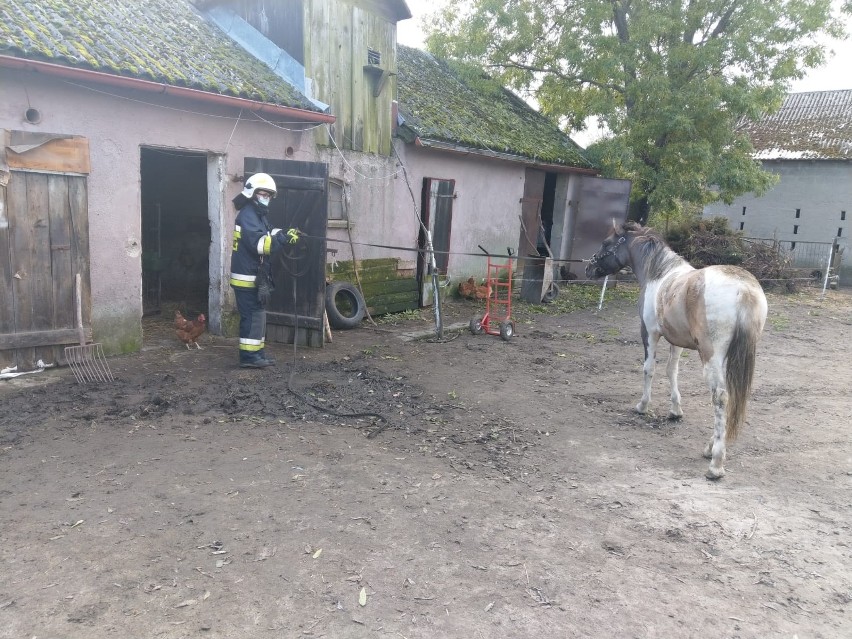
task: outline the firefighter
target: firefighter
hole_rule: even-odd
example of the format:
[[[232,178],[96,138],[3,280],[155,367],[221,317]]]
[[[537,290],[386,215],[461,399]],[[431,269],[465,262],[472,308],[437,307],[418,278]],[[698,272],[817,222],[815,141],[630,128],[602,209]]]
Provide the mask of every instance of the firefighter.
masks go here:
[[[267,173],[257,173],[248,178],[241,193],[232,200],[239,212],[236,217],[232,251],[230,284],[233,288],[240,317],[239,332],[239,363],[242,368],[264,368],[275,365],[275,361],[265,353],[266,308],[272,288],[272,279],[270,257],[282,249],[292,239],[280,229],[272,228],[268,220],[269,203],[277,194],[276,183]]]

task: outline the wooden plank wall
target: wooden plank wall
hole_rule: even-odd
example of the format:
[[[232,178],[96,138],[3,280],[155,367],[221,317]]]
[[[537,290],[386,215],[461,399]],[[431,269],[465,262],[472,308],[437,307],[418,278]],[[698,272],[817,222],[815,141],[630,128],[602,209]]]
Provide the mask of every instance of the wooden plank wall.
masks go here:
[[[355,265],[352,261],[337,262],[333,272],[328,272],[328,280],[348,282],[357,286],[359,279],[361,284],[366,306],[371,316],[377,316],[419,308],[419,289],[415,273],[414,264],[407,264],[397,258],[381,258],[356,261]],[[354,270],[356,266],[360,277],[356,278]]]
[[[396,40],[395,25],[376,11],[340,0],[313,0],[305,13],[306,47],[306,69],[318,89],[318,99],[330,104],[337,121],[331,128],[339,148],[369,153],[390,154],[392,131],[392,103],[396,90],[396,75],[390,76],[379,95],[374,95],[374,76],[364,71],[368,47],[381,53],[381,68],[396,73]],[[317,128],[317,143],[330,144],[324,128]]]

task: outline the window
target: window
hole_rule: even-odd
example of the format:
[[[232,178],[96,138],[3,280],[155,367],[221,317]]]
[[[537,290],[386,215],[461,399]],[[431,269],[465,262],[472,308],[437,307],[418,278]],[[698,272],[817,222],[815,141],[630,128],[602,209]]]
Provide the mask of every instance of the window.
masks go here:
[[[795,250],[796,244],[796,242],[791,242],[790,249],[791,251]]]
[[[743,206],[742,209],[742,215],[746,215],[746,206]]]
[[[846,211],[841,211],[841,218],[840,216],[841,221],[845,221],[846,217]]]
[[[837,233],[837,237],[841,237],[842,235],[843,228],[841,227],[839,227]]]
[[[800,218],[800,216],[801,210],[797,208],[795,212],[795,218]]]
[[[744,230],[744,224],[742,221],[739,225],[739,230]]]
[[[370,65],[381,65],[381,52],[368,48],[367,55],[367,63]]]
[[[343,182],[334,178],[330,178],[328,182],[328,220],[347,220],[346,209],[346,201],[345,203],[346,191]]]
[[[799,225],[794,225],[793,230],[793,234],[798,234]]]

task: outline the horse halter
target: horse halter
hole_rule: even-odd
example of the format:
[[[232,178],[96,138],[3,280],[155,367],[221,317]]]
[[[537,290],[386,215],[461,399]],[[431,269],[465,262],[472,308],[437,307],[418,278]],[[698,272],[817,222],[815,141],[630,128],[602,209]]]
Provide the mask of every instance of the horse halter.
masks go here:
[[[627,264],[622,264],[616,254],[618,247],[626,241],[627,237],[623,235],[610,247],[605,251],[600,254],[596,253],[592,255],[589,261],[591,265],[596,265],[602,260],[612,256],[615,260],[619,270],[623,268]]]

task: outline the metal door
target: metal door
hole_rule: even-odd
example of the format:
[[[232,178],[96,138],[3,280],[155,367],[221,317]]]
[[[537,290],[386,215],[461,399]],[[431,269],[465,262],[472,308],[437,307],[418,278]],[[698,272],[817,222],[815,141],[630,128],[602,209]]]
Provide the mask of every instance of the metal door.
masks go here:
[[[570,243],[570,252],[567,258],[576,259],[585,259],[591,256],[598,248],[611,229],[614,220],[618,225],[627,219],[631,182],[627,180],[582,176]],[[571,272],[582,278],[583,265],[571,263]]]

